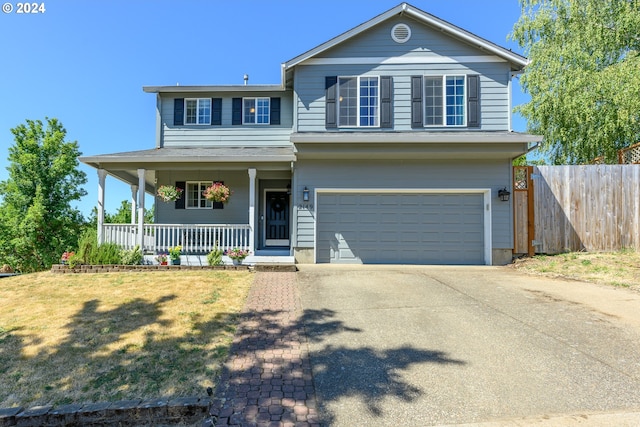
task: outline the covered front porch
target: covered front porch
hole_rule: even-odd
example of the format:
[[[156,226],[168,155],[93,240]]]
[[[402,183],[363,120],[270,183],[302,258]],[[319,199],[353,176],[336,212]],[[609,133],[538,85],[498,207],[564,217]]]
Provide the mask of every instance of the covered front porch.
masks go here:
[[[156,255],[167,253],[171,247],[182,246],[181,262],[187,265],[207,265],[206,255],[215,248],[226,250],[237,248],[250,251],[250,255],[244,260],[244,264],[295,262],[291,252],[291,206],[292,152],[282,152],[276,157],[270,149],[269,162],[264,159],[265,151],[257,148],[239,153],[234,149],[174,149],[149,150],[81,158],[83,162],[95,167],[98,173],[97,231],[99,243],[114,243],[125,249],[142,248],[146,263],[156,264]],[[131,224],[117,224],[105,223],[106,176],[112,176],[131,185]],[[153,223],[145,223],[145,194],[155,194],[159,185],[174,185],[184,190],[180,200],[169,202],[156,198]],[[223,182],[234,192],[227,204],[211,203],[201,198],[202,188],[213,182]],[[232,261],[226,257],[222,257],[226,264]]]

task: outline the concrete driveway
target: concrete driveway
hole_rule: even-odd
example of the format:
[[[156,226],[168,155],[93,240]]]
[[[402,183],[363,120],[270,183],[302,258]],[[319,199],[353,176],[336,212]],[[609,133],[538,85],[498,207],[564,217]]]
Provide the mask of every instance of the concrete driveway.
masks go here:
[[[596,285],[528,276],[504,267],[359,266],[301,265],[298,278],[317,396],[325,425],[340,426],[513,425],[640,426],[640,294],[624,289],[614,289]]]

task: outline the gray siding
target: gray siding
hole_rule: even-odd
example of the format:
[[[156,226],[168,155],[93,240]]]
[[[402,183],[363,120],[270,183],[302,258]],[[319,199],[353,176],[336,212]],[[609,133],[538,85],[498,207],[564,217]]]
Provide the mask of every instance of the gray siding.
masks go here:
[[[229,186],[233,193],[228,202],[223,209],[176,209],[173,202],[167,203],[156,199],[156,223],[168,224],[248,224],[249,177],[247,171],[157,171],[157,186],[168,184],[174,185],[178,181],[224,181],[225,185]]]
[[[318,57],[338,57],[342,58],[359,57],[389,57],[405,55],[415,55],[420,56],[426,53],[443,56],[478,55],[483,55],[482,51],[461,41],[454,39],[411,18],[404,16],[399,16],[390,19],[362,33],[339,45],[318,55]],[[406,43],[396,43],[391,36],[391,30],[397,23],[406,23],[411,29],[411,37]]]
[[[392,64],[371,66],[367,65],[331,65],[299,66],[296,71],[295,86],[297,109],[297,132],[325,132],[325,76],[334,75],[388,75],[393,77],[393,127],[392,131],[416,131],[411,128],[410,76],[415,75],[471,74],[480,74],[481,130],[490,131],[508,130],[508,120],[510,115],[508,90],[509,68],[506,63],[473,63],[469,64]],[[430,127],[423,130],[428,133]],[[468,128],[454,128],[464,130]],[[370,129],[376,131],[381,129]]]
[[[296,169],[296,187],[294,205],[294,215],[296,215],[294,243],[296,247],[305,248],[313,247],[314,234],[314,206],[304,206],[301,201],[302,189],[306,185],[311,191],[313,201],[314,188],[351,188],[364,189],[387,188],[410,188],[430,189],[453,188],[492,188],[492,248],[513,248],[512,215],[511,202],[501,202],[497,197],[497,190],[503,187],[510,188],[511,166],[509,161],[479,161],[475,162],[445,161],[364,161],[360,162],[342,161],[299,160]]]
[[[289,137],[293,124],[292,92],[281,92],[252,94],[242,93],[225,93],[224,95],[212,93],[165,95],[160,102],[160,115],[162,134],[161,145],[167,147],[190,146],[213,146],[218,145],[265,146],[272,145],[281,146],[290,144]],[[281,97],[281,125],[232,125],[232,98],[245,96],[272,97]],[[222,98],[222,125],[215,126],[205,125],[193,125],[173,126],[174,98],[216,98]]]
[[[389,130],[402,131],[412,131],[410,119],[410,75],[480,74],[481,131],[508,130],[508,119],[511,113],[509,106],[508,84],[510,77],[510,65],[505,62],[492,62],[497,58],[482,51],[427,27],[405,17],[398,17],[373,28],[317,56],[324,59],[369,58],[393,59],[396,63],[300,65],[296,67],[294,85],[297,119],[297,131],[302,132],[310,131],[314,132],[325,131],[324,121],[325,115],[325,76],[389,75],[393,77],[393,96],[394,128]],[[408,23],[412,30],[411,40],[403,44],[395,43],[390,36],[391,28],[398,22]],[[487,57],[487,62],[445,63],[443,57]]]

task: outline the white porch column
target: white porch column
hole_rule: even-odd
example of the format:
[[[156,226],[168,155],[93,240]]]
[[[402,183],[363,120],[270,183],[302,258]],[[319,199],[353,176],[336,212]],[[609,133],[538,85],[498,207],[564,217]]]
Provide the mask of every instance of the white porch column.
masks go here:
[[[105,169],[98,169],[98,196],[97,219],[97,238],[98,244],[104,244],[104,226],[105,208],[104,204],[105,200],[105,185],[107,173]]]
[[[137,201],[137,199],[138,185],[131,185],[131,219],[130,223],[132,224],[136,224]]]
[[[139,245],[141,250],[144,252],[144,212],[145,190],[145,169],[137,169],[138,177],[138,210],[138,240],[137,244]]]
[[[249,228],[249,250],[255,254],[255,211],[256,189],[255,185],[256,177],[256,168],[248,168],[249,180]]]

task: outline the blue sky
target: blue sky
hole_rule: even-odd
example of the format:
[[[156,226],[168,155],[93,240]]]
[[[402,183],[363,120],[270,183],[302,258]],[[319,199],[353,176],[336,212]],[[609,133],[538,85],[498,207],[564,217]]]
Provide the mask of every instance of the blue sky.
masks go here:
[[[153,148],[155,143],[155,95],[142,92],[142,85],[242,84],[244,73],[250,74],[249,84],[280,84],[280,64],[342,33],[399,4],[399,0],[58,0],[47,0],[44,14],[16,14],[17,1],[8,1],[14,8],[13,12],[0,14],[0,180],[7,180],[8,149],[14,142],[10,129],[30,119],[58,118],[67,130],[67,140],[77,140],[84,156]],[[522,54],[518,45],[506,39],[521,12],[518,0],[412,0],[411,4],[493,42]],[[114,214],[122,200],[131,198],[129,187],[109,177],[106,186],[106,211]],[[76,205],[87,216],[97,201],[97,174],[95,169],[80,165],[89,178],[85,188],[89,194]],[[524,103],[529,98],[522,94],[516,78],[513,87],[513,105]],[[514,117],[513,126],[515,131],[524,131],[527,125],[520,117]],[[148,198],[146,203],[149,207],[154,200]]]

